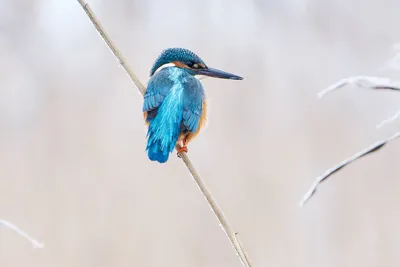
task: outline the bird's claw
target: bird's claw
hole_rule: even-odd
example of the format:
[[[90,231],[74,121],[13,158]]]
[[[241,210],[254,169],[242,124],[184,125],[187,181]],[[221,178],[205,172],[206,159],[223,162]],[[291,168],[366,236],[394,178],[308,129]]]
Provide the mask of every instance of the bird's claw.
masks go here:
[[[188,151],[188,150],[186,146],[182,146],[182,147],[178,149],[177,154],[178,157],[181,158],[181,153],[183,152],[187,153]]]

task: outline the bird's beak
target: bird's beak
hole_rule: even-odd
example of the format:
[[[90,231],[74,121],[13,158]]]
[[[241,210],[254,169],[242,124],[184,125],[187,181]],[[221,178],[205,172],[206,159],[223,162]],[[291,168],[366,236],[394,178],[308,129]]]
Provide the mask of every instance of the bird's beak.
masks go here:
[[[235,80],[243,80],[243,78],[239,76],[233,74],[220,70],[212,68],[206,68],[208,69],[203,69],[197,70],[198,75],[203,75],[216,78],[228,79]]]

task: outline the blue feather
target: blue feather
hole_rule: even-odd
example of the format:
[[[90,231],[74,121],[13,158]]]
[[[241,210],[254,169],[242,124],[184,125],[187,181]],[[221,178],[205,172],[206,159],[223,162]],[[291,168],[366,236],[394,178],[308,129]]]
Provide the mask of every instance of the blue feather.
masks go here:
[[[189,132],[195,132],[197,131],[202,112],[202,105],[205,97],[203,88],[200,82],[196,78],[189,83],[184,93],[183,116],[183,122]]]
[[[204,96],[203,88],[199,81],[184,70],[174,67],[169,67],[157,72],[150,80],[146,92],[144,96],[143,111],[157,110],[157,115],[154,117],[146,117],[149,124],[147,135],[147,153],[150,160],[162,163],[167,161],[170,153],[173,151],[180,134],[182,121],[190,133],[197,128],[201,112],[201,107]]]
[[[216,69],[209,68],[198,56],[188,49],[180,48],[170,48],[163,51],[154,63],[150,71],[150,80],[146,91],[144,97],[143,109],[148,127],[146,148],[149,159],[163,163],[167,161],[179,138],[186,145],[198,132],[200,128],[199,125],[202,120],[204,98],[205,97],[203,88],[199,80],[194,77],[198,75],[204,75],[218,78],[240,80],[244,78]]]
[[[186,71],[176,67],[169,67],[163,69],[152,76],[149,82],[144,98],[143,111],[149,111],[157,109],[157,116],[150,118],[148,117],[149,126],[147,134],[147,145],[146,149],[150,160],[162,163],[166,162],[170,154],[174,148],[181,132],[181,124],[183,123],[189,132],[193,132],[197,130],[202,108],[202,102],[204,98],[204,93],[203,88],[200,82]]]

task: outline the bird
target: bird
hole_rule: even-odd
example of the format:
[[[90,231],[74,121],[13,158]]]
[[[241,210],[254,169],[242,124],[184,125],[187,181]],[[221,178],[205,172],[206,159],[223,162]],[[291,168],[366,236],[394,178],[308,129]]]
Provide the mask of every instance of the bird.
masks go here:
[[[154,63],[150,71],[150,76],[144,96],[143,109],[143,114],[147,131],[146,137],[147,141],[146,149],[148,157],[151,161],[156,161],[160,163],[165,163],[168,159],[175,146],[179,143],[180,147],[177,152],[178,158],[182,152],[188,153],[187,144],[196,137],[205,123],[207,115],[207,106],[204,89],[200,81],[201,78],[208,77],[235,80],[243,80],[242,77],[220,70],[208,67],[202,59],[193,52],[185,48],[174,47],[163,50]]]

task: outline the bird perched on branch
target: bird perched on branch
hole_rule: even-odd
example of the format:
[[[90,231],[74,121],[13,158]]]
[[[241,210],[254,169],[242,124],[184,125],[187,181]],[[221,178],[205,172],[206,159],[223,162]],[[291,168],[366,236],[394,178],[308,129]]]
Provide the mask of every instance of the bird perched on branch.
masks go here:
[[[162,163],[167,161],[176,144],[180,144],[178,155],[183,152],[187,152],[187,145],[199,132],[205,122],[207,105],[205,99],[205,95],[203,87],[198,78],[201,76],[207,76],[217,78],[236,80],[242,80],[243,78],[236,75],[208,67],[201,58],[189,50],[182,48],[170,48],[163,51],[154,64],[150,72],[150,79],[144,97],[143,111],[146,124],[148,126],[147,135],[147,153],[150,160]]]

